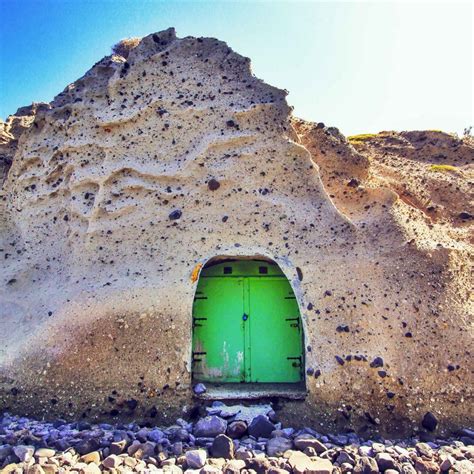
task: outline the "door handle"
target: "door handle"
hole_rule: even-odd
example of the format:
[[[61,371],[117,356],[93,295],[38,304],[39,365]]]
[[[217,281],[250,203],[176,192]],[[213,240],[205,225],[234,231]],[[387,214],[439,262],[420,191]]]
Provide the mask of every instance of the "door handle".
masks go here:
[[[244,313],[242,317],[242,320],[245,321],[248,319],[248,315]]]

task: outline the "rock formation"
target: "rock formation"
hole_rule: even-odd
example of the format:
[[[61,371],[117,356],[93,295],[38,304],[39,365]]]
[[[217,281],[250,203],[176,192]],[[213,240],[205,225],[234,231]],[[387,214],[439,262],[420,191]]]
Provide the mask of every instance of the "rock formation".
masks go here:
[[[32,108],[2,123],[0,156],[8,173],[2,188],[0,328],[0,406],[22,414],[87,418],[134,417],[165,419],[192,408],[191,369],[191,311],[196,284],[192,270],[214,257],[257,256],[274,260],[286,274],[297,296],[305,328],[306,402],[281,401],[279,416],[322,424],[327,429],[353,428],[361,432],[374,428],[390,432],[418,429],[425,413],[433,414],[441,431],[472,422],[472,300],[469,293],[472,250],[472,193],[474,140],[439,132],[386,132],[347,139],[334,128],[293,118],[282,91],[266,84],[251,74],[250,62],[214,38],[180,38],[170,29],[144,38],[124,56],[107,56],[47,105]]]

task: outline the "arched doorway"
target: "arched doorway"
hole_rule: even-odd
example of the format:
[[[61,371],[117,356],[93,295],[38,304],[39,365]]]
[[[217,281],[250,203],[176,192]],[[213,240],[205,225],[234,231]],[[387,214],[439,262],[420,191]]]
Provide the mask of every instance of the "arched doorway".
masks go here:
[[[294,293],[288,280],[275,262],[255,259],[228,259],[211,262],[204,267],[200,276],[193,305],[193,379],[197,381],[225,383],[245,382],[250,383],[300,383],[304,376],[303,331],[299,309]]]

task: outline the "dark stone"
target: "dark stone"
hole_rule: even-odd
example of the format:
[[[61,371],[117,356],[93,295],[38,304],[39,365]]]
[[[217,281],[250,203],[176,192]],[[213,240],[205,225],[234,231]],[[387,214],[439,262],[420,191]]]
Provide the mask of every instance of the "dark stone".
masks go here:
[[[339,466],[344,463],[350,464],[353,465],[355,464],[355,460],[354,455],[353,455],[346,451],[342,450],[339,454],[336,460],[336,461]]]
[[[227,126],[230,127],[236,127],[237,125],[235,121],[233,120],[227,120],[226,123]]]
[[[194,428],[194,435],[197,437],[214,437],[218,435],[226,432],[227,422],[221,418],[217,416],[209,416],[200,419],[196,424]]]
[[[459,218],[463,219],[464,220],[469,220],[474,218],[474,216],[468,212],[464,211],[463,210],[460,214],[459,212]]]
[[[226,432],[228,436],[234,439],[238,439],[242,437],[247,431],[247,425],[245,421],[239,420],[237,421],[231,422],[228,426],[227,431],[228,432]]]
[[[357,179],[353,178],[347,183],[347,186],[352,187],[358,187],[360,183]]]
[[[300,267],[296,267],[296,270],[299,281],[302,281],[303,279],[303,273]]]
[[[224,434],[219,434],[214,440],[211,447],[211,453],[212,457],[230,459],[234,458],[234,445],[232,439]]]
[[[342,365],[340,366],[344,365],[345,361],[340,356],[336,355],[335,358],[339,365]]]
[[[325,124],[323,122],[319,122],[316,127],[317,129],[321,129],[325,128]]]
[[[172,220],[176,220],[182,217],[182,211],[180,210],[173,210],[169,215],[169,219]]]
[[[138,401],[134,399],[129,399],[131,400],[127,400],[126,403],[127,407],[132,411],[135,410],[138,405]]]
[[[384,363],[383,359],[381,357],[377,357],[370,363],[370,367],[374,368],[383,367]]]
[[[215,179],[213,178],[208,181],[208,188],[210,191],[214,191],[218,189],[220,187],[220,183]]]
[[[273,430],[275,430],[275,426],[263,415],[259,415],[254,418],[248,428],[248,431],[250,435],[258,439],[260,437],[269,438]]]
[[[82,440],[76,445],[75,444],[75,449],[80,455],[84,455],[97,450],[100,448],[100,444],[96,439],[92,438],[88,439]]]
[[[315,369],[314,376],[315,378],[319,378],[317,377],[321,376],[321,371],[322,370],[318,369],[316,371]]]
[[[344,324],[337,326],[336,331],[339,332],[350,332],[349,326]]]
[[[422,427],[428,430],[429,431],[433,431],[435,430],[438,423],[438,421],[434,414],[430,412],[427,412],[424,416],[422,420]]]

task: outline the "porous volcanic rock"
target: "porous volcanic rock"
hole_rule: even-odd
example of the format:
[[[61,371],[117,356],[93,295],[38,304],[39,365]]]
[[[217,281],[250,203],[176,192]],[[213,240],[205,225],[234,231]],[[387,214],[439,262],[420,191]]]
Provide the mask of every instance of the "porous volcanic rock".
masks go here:
[[[472,177],[473,141],[438,132],[388,132],[348,141],[337,129],[292,118],[283,91],[265,84],[251,73],[249,60],[232,51],[225,43],[211,38],[177,38],[173,29],[146,36],[124,56],[107,56],[45,106],[36,108],[26,121],[11,117],[1,125],[3,174],[8,171],[1,193],[0,406],[16,413],[54,417],[170,419],[182,415],[182,406],[192,406],[191,359],[191,318],[197,271],[211,258],[240,256],[273,259],[292,283],[305,327],[306,403],[288,401],[279,406],[279,417],[307,424],[317,422],[329,429],[400,431],[422,430],[421,420],[428,411],[437,417],[438,431],[472,422],[471,326],[472,302],[469,297],[472,244]],[[384,361],[383,367],[369,367],[378,356]],[[16,136],[13,123],[21,123],[21,137]]]

